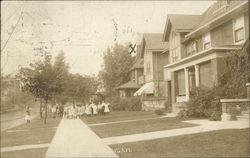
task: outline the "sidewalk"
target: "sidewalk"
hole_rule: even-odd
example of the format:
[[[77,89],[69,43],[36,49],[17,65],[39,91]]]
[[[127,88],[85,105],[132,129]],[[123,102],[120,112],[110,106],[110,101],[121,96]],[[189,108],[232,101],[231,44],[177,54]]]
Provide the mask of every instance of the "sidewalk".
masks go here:
[[[119,156],[115,154],[115,152],[105,144],[101,141],[101,140],[95,133],[90,130],[88,126],[83,123],[80,119],[62,119],[57,130],[55,135],[50,145],[46,154],[46,158],[58,158],[62,157],[69,158],[78,157],[76,158],[87,157],[101,157],[118,158]]]
[[[190,134],[194,134],[204,132],[219,130],[226,129],[238,129],[249,128],[249,121],[245,120],[246,121],[230,121],[226,122],[218,121],[198,120],[192,120],[188,121],[182,121],[184,122],[198,124],[201,126],[190,127],[177,129],[167,130],[152,132],[144,133],[129,135],[120,136],[104,138],[102,139],[104,143],[108,145],[126,143],[149,140],[163,138],[177,136]]]

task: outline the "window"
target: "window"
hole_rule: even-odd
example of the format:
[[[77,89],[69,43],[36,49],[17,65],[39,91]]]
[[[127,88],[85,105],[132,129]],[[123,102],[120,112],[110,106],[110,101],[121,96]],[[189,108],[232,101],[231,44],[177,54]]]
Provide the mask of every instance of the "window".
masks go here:
[[[172,32],[172,50],[171,48],[172,56],[172,61],[174,62],[178,60],[179,58],[180,46],[179,45],[178,38],[178,34],[174,32]]]
[[[132,81],[135,81],[135,71],[132,71]]]
[[[176,90],[178,90],[177,94],[180,95],[185,95],[185,79],[184,70],[180,71],[178,71],[177,74],[177,81],[178,89]]]
[[[244,16],[242,16],[234,20],[234,25],[233,23],[234,29],[234,42],[237,43],[243,41],[244,41],[245,37],[244,21]]]
[[[188,43],[187,50],[187,56],[191,55],[195,53],[196,53],[197,47],[196,46],[196,42],[195,41],[193,42],[189,44]]]
[[[229,0],[219,0],[218,4],[219,8],[222,8],[228,5],[229,5]]]
[[[206,33],[203,37],[203,49],[207,49],[211,47],[211,41],[210,32]]]
[[[202,64],[200,66],[200,86],[203,87],[212,87],[213,85],[212,75],[211,64],[210,62]]]

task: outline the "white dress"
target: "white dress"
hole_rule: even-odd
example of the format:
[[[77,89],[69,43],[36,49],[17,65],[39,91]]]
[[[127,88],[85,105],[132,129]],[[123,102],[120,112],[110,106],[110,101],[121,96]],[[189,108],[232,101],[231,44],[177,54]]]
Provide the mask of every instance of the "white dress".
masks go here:
[[[93,107],[93,114],[98,114],[97,107],[95,104]]]
[[[25,120],[31,120],[31,119],[30,115],[26,114],[25,116]]]
[[[105,104],[105,107],[104,112],[106,113],[110,112],[109,107],[108,108],[109,104]]]
[[[86,106],[85,112],[87,115],[91,114],[90,108],[89,104],[88,106]]]

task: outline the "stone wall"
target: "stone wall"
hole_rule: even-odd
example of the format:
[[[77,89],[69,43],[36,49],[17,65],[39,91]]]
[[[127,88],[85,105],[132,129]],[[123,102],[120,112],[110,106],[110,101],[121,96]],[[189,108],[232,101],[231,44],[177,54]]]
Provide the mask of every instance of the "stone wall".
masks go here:
[[[165,107],[165,101],[167,100],[163,99],[146,99],[148,100],[143,100],[142,103],[142,110],[147,111],[155,110],[160,109],[164,109]]]
[[[244,113],[249,116],[250,99],[221,99],[220,101],[222,104],[222,111],[221,120],[224,121],[228,121],[233,119],[233,117],[237,117],[234,119],[238,119],[236,118]]]

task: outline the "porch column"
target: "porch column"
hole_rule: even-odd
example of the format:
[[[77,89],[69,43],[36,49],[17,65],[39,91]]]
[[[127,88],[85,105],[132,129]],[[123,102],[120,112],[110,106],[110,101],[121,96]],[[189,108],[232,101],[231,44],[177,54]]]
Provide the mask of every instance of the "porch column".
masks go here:
[[[199,65],[195,65],[195,81],[196,87],[199,87],[200,85],[200,78],[199,69]]]
[[[190,100],[189,99],[189,75],[188,68],[184,68],[185,76],[185,89],[186,97],[186,101]]]

